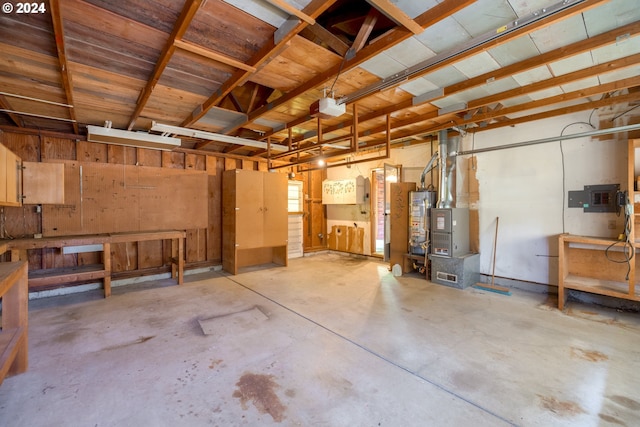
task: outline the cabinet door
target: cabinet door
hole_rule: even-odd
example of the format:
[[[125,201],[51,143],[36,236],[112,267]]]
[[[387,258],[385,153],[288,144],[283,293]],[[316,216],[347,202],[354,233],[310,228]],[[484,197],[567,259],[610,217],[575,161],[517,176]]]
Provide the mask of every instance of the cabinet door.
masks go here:
[[[23,180],[24,204],[64,204],[64,164],[60,163],[47,163],[23,162]]]
[[[257,171],[236,170],[236,243],[239,249],[263,247],[263,217],[264,213],[263,190],[263,184],[262,173]]]
[[[21,206],[20,198],[21,194],[20,188],[21,186],[20,175],[21,177],[20,164],[20,158],[12,152],[6,149],[5,148],[6,164],[6,197],[3,204],[7,206]]]
[[[7,154],[6,154],[8,150],[2,145],[0,143],[0,166],[2,166],[2,170],[0,172],[0,205],[4,205],[7,200],[7,167],[6,169],[7,162],[6,158]]]
[[[287,187],[287,179],[285,174],[279,173],[264,173],[264,246],[280,246],[285,245],[288,237]]]

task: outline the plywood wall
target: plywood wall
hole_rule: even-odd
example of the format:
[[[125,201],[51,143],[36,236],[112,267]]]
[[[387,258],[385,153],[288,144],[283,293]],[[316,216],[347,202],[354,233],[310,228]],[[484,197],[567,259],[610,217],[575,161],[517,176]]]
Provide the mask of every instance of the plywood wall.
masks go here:
[[[107,186],[120,185],[117,174],[145,175],[148,179],[137,186],[156,187],[154,194],[146,190],[149,214],[136,220],[147,229],[185,228],[187,233],[185,252],[187,269],[221,264],[222,245],[221,224],[221,179],[223,171],[237,168],[257,170],[266,170],[266,162],[256,159],[245,159],[177,152],[165,152],[127,147],[112,146],[67,138],[5,131],[0,133],[0,142],[24,160],[35,162],[44,161],[60,161],[65,163],[65,173],[73,176],[65,184],[68,197],[65,204],[45,206],[40,213],[36,211],[36,206],[12,207],[0,208],[0,238],[32,237],[39,232],[52,235],[83,234],[123,231],[140,212],[141,194],[133,195],[133,199],[121,191],[113,192],[107,191]],[[168,261],[171,255],[169,242],[136,242],[112,245],[112,268],[123,276],[168,271]],[[99,263],[96,253],[62,255],[58,250],[47,249],[29,251],[29,268],[33,270]],[[86,178],[90,171],[95,181],[103,177],[102,195],[94,194],[90,210],[95,215],[101,209],[109,208],[110,214],[94,220],[88,227],[88,217],[83,217],[80,222],[77,202],[81,196],[80,180],[72,178],[82,164],[85,180],[82,197],[87,197]],[[190,199],[182,211],[175,206],[176,200]],[[193,200],[197,192],[199,200]]]

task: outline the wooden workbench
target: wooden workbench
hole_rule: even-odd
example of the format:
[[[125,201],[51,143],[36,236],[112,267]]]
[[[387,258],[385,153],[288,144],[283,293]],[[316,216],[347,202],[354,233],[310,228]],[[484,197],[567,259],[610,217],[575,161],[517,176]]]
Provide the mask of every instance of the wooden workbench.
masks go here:
[[[102,252],[102,264],[58,269],[48,269],[36,274],[32,273],[29,278],[29,288],[34,289],[74,282],[93,280],[103,280],[105,297],[109,297],[111,293],[111,244],[120,243],[160,240],[172,240],[171,259],[172,277],[177,278],[178,285],[183,283],[184,258],[184,240],[186,236],[186,231],[171,230],[167,231],[156,231],[85,235],[16,239],[4,242],[6,249],[11,251],[11,261],[28,260],[27,251],[35,249],[54,248],[98,246],[89,250],[93,252]]]

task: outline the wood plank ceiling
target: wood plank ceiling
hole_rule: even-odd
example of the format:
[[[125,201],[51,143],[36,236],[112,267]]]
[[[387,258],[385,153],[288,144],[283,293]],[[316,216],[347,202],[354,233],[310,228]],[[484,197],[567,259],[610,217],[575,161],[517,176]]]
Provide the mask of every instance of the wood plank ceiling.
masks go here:
[[[107,0],[50,0],[34,13],[1,13],[0,23],[0,129],[21,128],[85,135],[87,125],[103,126],[107,121],[116,129],[172,134],[157,125],[168,125],[237,137],[233,143],[191,135],[181,136],[183,150],[278,158],[292,162],[309,161],[321,155],[335,158],[393,143],[422,143],[439,130],[454,127],[479,131],[577,111],[628,112],[640,104],[640,10],[636,0],[463,0],[132,0],[123,3]],[[346,106],[345,114],[327,118],[311,117],[310,105],[327,94]],[[274,149],[268,154],[264,148],[268,140]],[[247,140],[261,141],[253,147],[243,142]]]

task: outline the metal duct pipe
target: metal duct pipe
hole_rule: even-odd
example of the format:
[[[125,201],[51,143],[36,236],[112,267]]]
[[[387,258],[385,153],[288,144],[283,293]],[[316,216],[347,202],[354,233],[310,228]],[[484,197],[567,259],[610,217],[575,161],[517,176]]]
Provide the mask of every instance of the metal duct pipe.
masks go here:
[[[439,145],[439,156],[440,174],[438,195],[439,199],[438,202],[438,208],[444,208],[450,206],[445,206],[448,204],[446,200],[447,184],[447,174],[446,170],[447,158],[447,130],[445,129],[439,131],[438,137]]]
[[[446,167],[446,172],[447,176],[446,181],[446,202],[449,202],[443,207],[450,208],[456,208],[456,180],[457,152],[459,144],[459,137],[457,137],[452,138],[447,141],[447,150],[448,148]]]

